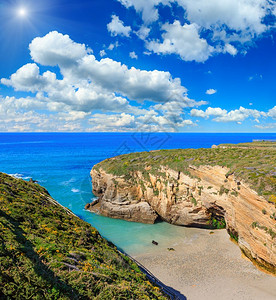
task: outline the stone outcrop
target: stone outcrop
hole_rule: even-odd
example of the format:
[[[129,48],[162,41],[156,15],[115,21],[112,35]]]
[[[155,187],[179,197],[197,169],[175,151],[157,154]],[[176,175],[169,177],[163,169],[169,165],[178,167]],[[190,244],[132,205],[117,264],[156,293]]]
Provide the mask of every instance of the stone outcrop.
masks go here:
[[[93,178],[93,193],[99,197],[99,201],[95,205],[91,204],[85,208],[111,218],[124,219],[130,221],[146,223],[154,223],[158,216],[148,202],[142,200],[143,194],[142,190],[140,186],[132,186],[127,182],[120,178],[115,179],[113,175],[103,172],[96,172],[92,169],[91,175]]]
[[[112,218],[118,218],[137,222],[154,223],[158,217],[172,224],[208,228],[219,222],[225,221],[227,230],[237,241],[244,254],[272,272],[276,273],[276,234],[275,205],[260,196],[244,182],[239,180],[229,173],[228,168],[217,166],[204,166],[196,167],[189,165],[188,172],[184,173],[160,166],[160,175],[151,174],[149,166],[148,178],[144,178],[141,172],[137,171],[133,172],[131,179],[125,180],[123,176],[119,177],[107,173],[102,169],[93,168],[91,172],[93,184],[93,193],[99,197],[97,205],[91,205],[86,208]]]

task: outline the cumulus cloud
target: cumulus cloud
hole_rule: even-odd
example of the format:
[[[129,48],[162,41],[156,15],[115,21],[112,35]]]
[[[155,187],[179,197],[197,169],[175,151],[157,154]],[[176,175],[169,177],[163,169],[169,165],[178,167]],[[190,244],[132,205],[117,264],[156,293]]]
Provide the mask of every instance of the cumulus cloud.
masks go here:
[[[229,53],[230,55],[235,56],[238,52],[236,48],[232,45],[228,43],[226,44],[225,44],[223,52],[225,53]]]
[[[208,89],[206,92],[207,95],[212,95],[218,92],[216,91],[218,90],[212,89]]]
[[[119,35],[128,37],[130,36],[131,28],[130,26],[124,26],[123,20],[122,22],[117,15],[112,15],[112,19],[111,21],[107,26],[108,31],[110,32],[112,36],[116,36]]]
[[[136,126],[135,117],[129,114],[123,113],[115,115],[101,114],[94,114],[92,117],[89,121],[92,127],[93,132],[94,131],[98,131],[103,132],[114,131],[114,129],[117,131],[132,131],[132,129],[136,128]]]
[[[209,0],[211,1],[202,0],[116,0],[129,9],[134,8],[142,18],[144,22],[137,34],[143,40],[145,40],[146,46],[155,53],[170,54],[177,54],[184,60],[188,61],[193,60],[203,62],[212,55],[220,53],[227,53],[233,56],[237,55],[239,51],[242,53],[247,53],[243,45],[248,43],[260,36],[273,27],[268,24],[266,20],[276,15],[276,6],[273,1],[263,0]],[[181,26],[178,20],[175,20],[170,25],[161,23],[161,30],[166,32],[162,35],[163,41],[154,40],[149,36],[151,23],[159,20],[159,8],[162,6],[171,6],[172,16],[175,19],[175,15],[172,8],[177,5],[183,9],[183,14],[180,18],[184,20]],[[191,45],[197,46],[199,53],[188,55]],[[180,12],[178,7],[177,14]],[[187,24],[194,27],[188,27]]]
[[[207,60],[214,50],[213,47],[209,46],[206,40],[200,37],[199,32],[198,33],[199,27],[194,23],[181,25],[179,21],[175,21],[173,24],[166,23],[161,27],[166,32],[162,34],[163,42],[155,41],[151,41],[146,44],[147,49],[155,53],[164,54],[178,54],[183,60],[188,61],[192,61],[203,62]]]
[[[164,0],[118,0],[119,2],[127,8],[133,7],[140,15],[141,13],[142,18],[145,23],[150,23],[157,20],[159,16],[157,6],[160,4],[166,5],[170,3],[170,1]]]
[[[38,37],[33,40],[29,46],[31,56],[34,61],[38,62],[43,65],[52,66],[60,65],[67,66],[75,63],[81,58],[85,56],[92,49],[87,49],[85,45],[73,42],[68,35],[64,35],[56,31],[52,31],[51,33],[46,35],[42,38]]]
[[[15,90],[20,91],[29,91],[34,92],[40,90],[53,83],[56,81],[56,74],[53,73],[49,71],[45,72],[41,77],[40,73],[39,68],[35,63],[30,63],[25,65],[19,69],[15,73],[11,75],[10,79],[1,79],[1,83],[6,85],[8,86],[12,86]]]
[[[139,132],[174,132],[181,128],[189,126],[198,126],[192,120],[181,118],[176,119],[171,117],[169,114],[160,115],[159,113],[153,110],[149,110],[144,114],[139,116],[135,116],[128,114],[124,113],[118,114],[96,114],[92,116],[89,120],[91,126],[90,130],[95,131],[99,131],[103,132],[110,131],[119,131],[124,132],[128,131]]]
[[[106,51],[104,49],[99,52],[99,53],[101,57],[106,56]]]
[[[133,51],[129,53],[129,56],[133,59],[138,59],[138,58],[137,54]]]
[[[107,49],[111,51],[115,48],[119,47],[119,43],[117,40],[115,43],[111,43],[108,47]]]
[[[275,119],[276,119],[276,106],[273,107],[273,108],[269,110],[267,115],[272,118]]]
[[[276,107],[272,108],[267,112],[244,108],[228,111],[224,109],[209,107],[205,110],[195,109],[195,107],[208,104],[203,101],[196,101],[188,97],[187,90],[182,84],[180,78],[173,78],[169,72],[155,70],[149,71],[126,66],[120,62],[108,58],[96,59],[91,50],[82,44],[75,43],[67,35],[63,35],[54,31],[43,37],[34,39],[30,45],[31,56],[35,62],[24,65],[8,78],[2,78],[1,83],[13,88],[17,91],[29,92],[29,96],[24,98],[6,97],[0,97],[0,117],[3,121],[0,125],[0,131],[83,131],[88,130],[97,131],[175,131],[184,127],[197,125],[191,117],[211,118],[217,122],[241,122],[250,117],[257,122],[262,118],[276,118]],[[56,75],[53,71],[46,71],[48,66],[58,66],[60,74]],[[65,48],[71,51],[61,51]],[[266,126],[264,123],[257,126]]]
[[[196,1],[190,0],[178,0],[178,3],[183,6],[186,11],[188,19],[192,22],[196,22],[202,27],[210,29],[216,25],[218,26],[224,24],[230,29],[242,32],[244,34],[260,34],[266,30],[266,26],[262,23],[264,17],[268,14],[268,10],[271,9],[271,2],[264,0],[226,0],[222,1],[218,0],[208,0],[210,1],[200,0]]]
[[[260,0],[208,0],[210,1],[200,0],[195,1],[193,0],[117,0],[127,8],[134,8],[138,13],[142,15],[143,20],[147,23],[155,21],[159,18],[158,9],[161,3],[163,6],[175,3],[184,8],[187,19],[191,22],[195,22],[199,25],[205,28],[212,29],[219,27],[224,24],[229,28],[238,32],[247,32],[251,34],[258,34],[263,32],[268,28],[263,22],[264,16],[271,14],[275,14],[275,5],[272,1]]]
[[[196,109],[192,109],[190,113],[191,115],[192,116],[205,118],[209,118],[211,116],[225,116],[227,114],[227,110],[219,108],[219,107],[216,108],[208,107],[205,111]]]
[[[87,117],[89,114],[82,112],[71,111],[69,112],[63,112],[45,113],[48,108],[47,102],[41,102],[34,98],[28,97],[29,98],[0,97],[0,131],[14,132],[23,131],[77,131],[83,130],[80,122]]]
[[[269,124],[261,125],[255,125],[254,127],[259,129],[266,130],[272,129],[276,128],[276,123],[267,123]]]
[[[251,117],[258,120],[258,118],[267,116],[267,113],[253,109],[247,109],[241,106],[239,109],[228,111],[224,109],[222,109],[218,107],[216,108],[208,107],[205,111],[196,109],[192,109],[190,114],[195,117],[199,117],[208,119],[211,116],[216,118],[211,119],[216,122],[241,122],[250,117]]]
[[[57,80],[54,73],[48,72],[39,75],[39,67],[35,64],[27,64],[20,69],[8,79],[2,79],[2,83],[9,85],[18,90],[37,92],[45,92],[57,101],[62,101],[67,103],[86,104],[93,103],[93,99],[99,99],[98,103],[105,103],[104,98],[110,99],[113,103],[125,104],[127,100],[123,97],[133,100],[142,102],[146,100],[157,102],[166,102],[177,98],[178,100],[189,101],[187,97],[187,89],[181,85],[180,78],[173,78],[169,72],[155,70],[151,71],[140,70],[133,67],[129,68],[125,65],[109,58],[104,58],[98,61],[93,54],[90,54],[84,49],[82,57],[78,56],[75,61],[71,60],[72,64],[64,64],[67,53],[58,50],[64,48],[60,42],[61,36],[55,32],[51,32],[44,37],[35,39],[38,47],[31,47],[31,54],[36,63],[44,65],[46,61],[50,65],[58,65],[63,76],[63,80]],[[39,40],[45,47],[41,53],[41,48],[38,44]],[[57,46],[54,47],[53,38],[58,38]],[[68,41],[69,37],[65,36],[66,46],[70,48]],[[58,58],[53,54],[52,46],[55,52],[60,52]],[[78,44],[71,40],[72,46],[78,48]],[[115,96],[115,92],[121,94],[121,97]],[[50,41],[49,46],[46,41]]]
[[[103,113],[111,112],[119,114],[126,113],[120,117],[125,121],[129,114],[139,126],[139,116],[148,114],[148,105],[144,107],[144,101],[149,100],[153,108],[156,103],[163,104],[163,111],[165,111],[166,104],[181,103],[182,107],[194,107],[204,104],[188,98],[186,89],[179,78],[173,78],[169,72],[155,70],[151,71],[141,70],[133,67],[129,68],[125,65],[109,58],[96,59],[91,50],[71,40],[67,35],[63,35],[54,31],[43,37],[35,38],[29,46],[34,63],[24,65],[8,78],[2,78],[1,83],[18,91],[30,92],[33,96],[18,99],[12,98],[4,100],[5,108],[15,111],[20,111],[20,117],[30,123],[31,118],[38,120],[37,116],[41,114],[43,116],[40,123],[31,123],[41,130],[45,130],[46,119],[53,120],[65,131],[65,123],[75,124],[72,128],[80,128],[95,111]],[[41,72],[41,66],[58,66],[62,78],[51,71]],[[173,113],[167,109],[166,115],[160,116],[155,120],[165,118],[172,118]],[[24,116],[29,110],[35,111],[28,121]],[[177,118],[177,123],[181,124],[183,116]],[[67,51],[61,51],[64,47],[71,50],[69,55]],[[118,122],[113,120],[114,126],[120,127]],[[187,125],[190,121],[185,121],[182,125]],[[122,127],[129,128],[126,124]],[[51,130],[55,130],[51,124]],[[32,125],[31,130],[35,131]],[[101,117],[97,116],[97,121]],[[44,125],[40,124],[44,120]],[[60,125],[63,121],[64,126]],[[13,119],[19,120],[19,117]],[[63,47],[62,40],[65,44]]]
[[[144,26],[141,26],[139,30],[136,32],[135,32],[138,37],[142,40],[145,40],[148,36],[150,32],[150,28],[147,28],[149,27],[142,25]]]

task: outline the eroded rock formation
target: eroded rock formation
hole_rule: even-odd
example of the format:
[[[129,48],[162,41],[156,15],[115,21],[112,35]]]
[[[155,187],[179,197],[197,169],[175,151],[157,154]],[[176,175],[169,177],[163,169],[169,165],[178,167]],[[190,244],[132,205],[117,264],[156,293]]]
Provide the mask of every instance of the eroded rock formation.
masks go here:
[[[172,224],[206,228],[210,228],[215,224],[225,221],[228,232],[237,240],[240,247],[245,254],[262,266],[276,273],[276,235],[275,206],[259,195],[244,182],[236,179],[233,174],[229,174],[229,168],[217,166],[204,166],[196,167],[189,165],[188,172],[184,173],[160,166],[159,176],[152,174],[149,166],[148,177],[144,178],[141,172],[136,171],[131,174],[132,178],[127,180],[122,176],[109,175],[102,169],[93,168],[91,172],[93,184],[93,193],[100,198],[96,205],[91,204],[86,208],[109,217],[153,224],[158,217]]]

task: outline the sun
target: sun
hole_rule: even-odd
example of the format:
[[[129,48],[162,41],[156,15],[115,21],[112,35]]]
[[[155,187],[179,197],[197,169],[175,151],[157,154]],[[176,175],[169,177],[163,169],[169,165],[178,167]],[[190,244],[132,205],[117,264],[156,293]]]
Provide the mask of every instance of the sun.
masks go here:
[[[24,18],[22,17],[26,17],[28,13],[27,12],[26,8],[22,7],[17,10],[17,14],[18,16]]]

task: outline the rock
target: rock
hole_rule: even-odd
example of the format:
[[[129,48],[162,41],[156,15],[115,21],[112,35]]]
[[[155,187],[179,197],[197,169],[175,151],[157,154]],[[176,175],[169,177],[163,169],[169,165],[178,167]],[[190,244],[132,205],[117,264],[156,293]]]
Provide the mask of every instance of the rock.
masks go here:
[[[116,178],[116,183],[113,176],[104,172],[98,172],[95,170],[91,170],[91,175],[93,179],[93,192],[98,198],[97,208],[100,214],[109,217],[113,218],[122,219],[129,221],[139,222],[153,224],[158,217],[158,215],[147,202],[142,199],[142,192],[140,187],[130,187],[128,183],[123,181],[119,178]],[[88,208],[91,209],[91,206]],[[136,194],[138,197],[137,199]]]
[[[229,168],[217,166],[189,166],[188,170],[190,175],[160,166],[160,173],[165,175],[158,177],[149,171],[149,176],[146,180],[138,170],[130,176],[136,180],[129,180],[107,173],[102,169],[93,168],[91,172],[93,184],[93,193],[99,197],[98,209],[100,214],[110,217],[145,223],[154,223],[158,217],[171,224],[206,228],[213,228],[212,219],[221,220],[225,219],[227,229],[232,238],[237,240],[240,247],[247,256],[276,273],[276,244],[273,235],[275,231],[275,219],[270,217],[275,210],[274,205],[256,193],[245,183],[237,179],[234,174],[229,172]],[[252,224],[257,221],[261,226],[252,228]],[[261,213],[264,208],[268,214]],[[224,181],[227,174],[227,182]]]
[[[89,203],[85,205],[85,210],[89,210],[91,206],[91,203]]]
[[[38,183],[38,181],[37,180],[33,180],[31,177],[29,180],[30,183]]]

